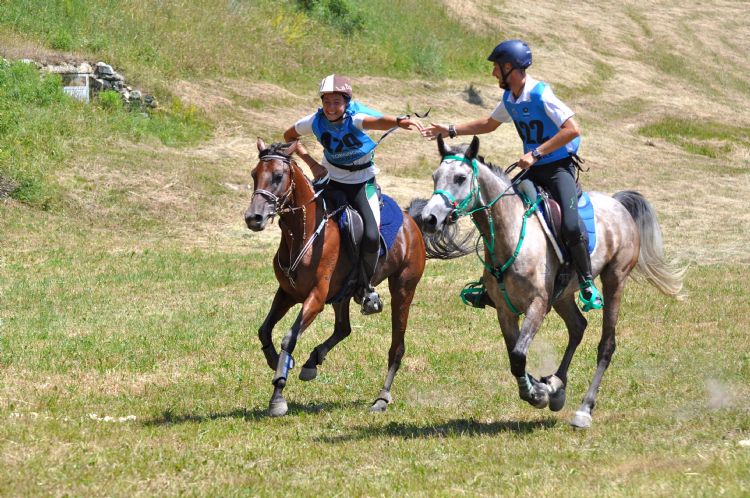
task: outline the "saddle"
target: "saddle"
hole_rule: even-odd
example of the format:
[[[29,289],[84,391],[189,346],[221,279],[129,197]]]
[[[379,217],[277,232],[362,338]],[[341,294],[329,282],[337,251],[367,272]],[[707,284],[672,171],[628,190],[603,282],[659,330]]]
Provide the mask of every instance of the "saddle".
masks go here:
[[[344,246],[351,261],[359,261],[359,249],[364,233],[364,224],[362,218],[358,212],[348,204],[343,194],[337,191],[327,192],[326,198],[326,212],[338,212],[335,218],[341,234],[341,242]],[[394,199],[382,194],[378,186],[378,192],[381,220],[379,229],[380,235],[380,258],[386,257],[388,250],[392,247],[403,221],[403,212]],[[335,303],[351,295],[356,289],[361,277],[358,265],[354,265],[347,278],[347,283],[342,290],[328,302]]]
[[[575,273],[570,256],[561,235],[561,224],[562,218],[561,209],[558,203],[547,190],[540,186],[534,184],[529,180],[523,180],[517,187],[518,192],[524,199],[525,203],[531,204],[541,197],[540,209],[536,213],[541,225],[557,256],[560,263],[560,267],[556,276],[553,294],[553,301],[557,299]],[[578,198],[579,226],[586,241],[589,253],[593,253],[596,245],[596,238],[594,212],[593,205],[587,193],[582,191],[580,184],[576,182]]]
[[[517,188],[526,203],[531,204],[541,197],[542,201],[536,213],[546,233],[556,252],[561,263],[570,260],[565,243],[562,239],[561,230],[561,224],[562,218],[561,209],[558,203],[547,190],[540,186],[534,184],[529,180],[523,180]],[[576,182],[578,198],[579,225],[581,232],[586,240],[588,249],[591,254],[595,248],[596,238],[593,206],[587,193],[582,191],[580,184]]]

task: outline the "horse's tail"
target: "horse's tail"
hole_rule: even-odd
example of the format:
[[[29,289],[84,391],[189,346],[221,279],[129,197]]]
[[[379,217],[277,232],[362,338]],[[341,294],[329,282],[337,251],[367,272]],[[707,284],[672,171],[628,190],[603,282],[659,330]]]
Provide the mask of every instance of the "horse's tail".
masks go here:
[[[640,252],[636,269],[649,282],[666,295],[680,299],[686,297],[682,292],[683,281],[687,268],[679,265],[676,261],[666,262],[664,256],[662,234],[654,209],[641,193],[634,191],[623,191],[613,194],[614,198],[624,205],[635,221],[640,235]]]
[[[420,231],[425,242],[427,259],[452,259],[464,256],[473,252],[472,241],[475,236],[475,229],[464,234],[461,233],[458,223],[449,224],[445,223],[440,231],[433,234],[427,234],[424,230],[424,225],[421,213],[428,200],[424,199],[413,199],[407,208],[407,214],[413,218],[419,227]]]

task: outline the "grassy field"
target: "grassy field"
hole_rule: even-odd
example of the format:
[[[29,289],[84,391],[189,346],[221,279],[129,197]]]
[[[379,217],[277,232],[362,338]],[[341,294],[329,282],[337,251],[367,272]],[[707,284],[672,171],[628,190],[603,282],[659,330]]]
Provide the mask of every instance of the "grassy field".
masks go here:
[[[750,193],[749,87],[741,76],[750,70],[743,2],[625,5],[615,2],[569,9],[565,3],[411,0],[407,2],[266,1],[192,2],[10,0],[0,7],[0,54],[8,59],[73,57],[108,60],[164,103],[164,111],[145,117],[97,104],[87,108],[62,97],[53,81],[41,81],[23,64],[0,64],[0,496],[295,495],[392,496],[750,496],[750,430],[750,251],[747,246],[750,218],[744,205]],[[270,264],[279,238],[278,225],[250,234],[243,222],[257,135],[274,142],[293,121],[316,108],[316,81],[334,70],[352,75],[358,97],[389,113],[432,108],[431,118],[444,123],[472,119],[491,111],[499,95],[483,56],[502,36],[524,36],[535,50],[534,75],[547,80],[576,111],[584,129],[583,154],[592,170],[582,177],[586,188],[612,193],[629,187],[643,192],[654,205],[662,223],[667,254],[688,265],[686,301],[668,300],[642,281],[628,283],[618,330],[618,349],[603,382],[591,430],[578,432],[567,425],[593,375],[601,316],[591,312],[589,328],[570,370],[567,406],[561,412],[537,411],[519,399],[494,313],[461,306],[457,294],[464,283],[477,277],[481,266],[474,256],[447,262],[429,261],[412,310],[405,360],[393,386],[394,402],[384,415],[366,411],[383,384],[390,338],[388,314],[353,318],[354,334],[329,354],[315,382],[303,383],[294,375],[285,391],[291,411],[281,420],[266,417],[272,377],[255,336],[277,287]],[[395,133],[378,150],[381,186],[403,204],[430,194],[436,149],[413,134]],[[567,339],[562,321],[550,315],[532,345],[528,368],[537,376],[554,371]],[[482,153],[498,165],[514,162],[520,149],[514,129],[505,127],[482,138]],[[294,356],[301,362],[333,329],[333,312],[327,309],[301,339]],[[276,327],[276,344],[293,321],[293,312]],[[317,42],[324,32],[331,35],[327,47]],[[337,50],[359,54],[342,61]]]

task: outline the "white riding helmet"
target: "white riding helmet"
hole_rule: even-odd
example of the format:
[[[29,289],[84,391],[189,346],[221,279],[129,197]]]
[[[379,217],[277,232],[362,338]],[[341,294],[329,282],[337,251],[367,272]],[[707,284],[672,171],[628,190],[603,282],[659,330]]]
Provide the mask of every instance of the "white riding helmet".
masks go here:
[[[330,74],[321,81],[319,92],[321,99],[324,94],[335,93],[339,93],[343,95],[347,101],[351,99],[352,95],[352,87],[348,78],[334,74]]]

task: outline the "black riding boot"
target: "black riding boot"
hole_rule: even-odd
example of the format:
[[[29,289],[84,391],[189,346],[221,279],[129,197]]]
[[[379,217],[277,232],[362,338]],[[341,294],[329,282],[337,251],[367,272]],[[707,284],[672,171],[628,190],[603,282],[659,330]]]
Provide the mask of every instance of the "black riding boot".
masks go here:
[[[582,236],[577,242],[568,245],[573,263],[577,270],[580,290],[579,297],[579,301],[583,311],[589,311],[593,309],[601,309],[603,305],[603,299],[594,283],[594,278],[592,272],[590,257],[585,239]]]
[[[361,301],[356,299],[354,300],[362,304],[361,313],[367,315],[381,312],[383,308],[382,301],[372,285],[372,278],[374,274],[379,255],[379,249],[372,253],[363,252],[361,256],[361,265],[363,280],[362,288],[359,294]]]

